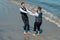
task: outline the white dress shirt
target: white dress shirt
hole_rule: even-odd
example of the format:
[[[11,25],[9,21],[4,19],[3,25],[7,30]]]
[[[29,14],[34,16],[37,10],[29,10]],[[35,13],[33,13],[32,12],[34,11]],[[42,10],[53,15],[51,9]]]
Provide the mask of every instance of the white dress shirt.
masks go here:
[[[26,10],[28,11],[25,11],[21,8],[19,9],[21,13],[22,12],[27,13],[33,16],[38,16],[38,13],[37,12],[33,13],[27,9]]]

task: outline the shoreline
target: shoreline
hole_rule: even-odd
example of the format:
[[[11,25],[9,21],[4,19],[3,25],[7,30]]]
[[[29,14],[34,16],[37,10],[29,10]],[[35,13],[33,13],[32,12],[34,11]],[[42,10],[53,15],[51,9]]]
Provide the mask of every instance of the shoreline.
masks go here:
[[[60,19],[59,20],[58,17],[53,15],[52,12],[50,12],[44,9],[42,9],[43,10],[43,13],[44,13],[43,16],[45,19],[57,25],[57,26],[60,27]],[[33,4],[29,4],[27,3],[27,7],[28,9],[32,10],[32,9],[36,11],[37,6],[33,5]],[[17,5],[20,5],[20,2],[17,1],[12,1],[13,3],[16,3]],[[32,5],[30,6],[30,5]],[[50,15],[52,15],[50,16]],[[21,0],[20,0],[21,1]],[[32,7],[31,6],[32,6]],[[30,7],[30,8],[29,7]]]

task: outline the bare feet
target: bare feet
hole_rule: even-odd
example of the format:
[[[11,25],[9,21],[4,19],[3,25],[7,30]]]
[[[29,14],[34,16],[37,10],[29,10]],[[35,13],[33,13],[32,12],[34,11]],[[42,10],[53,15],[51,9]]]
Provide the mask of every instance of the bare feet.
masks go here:
[[[29,30],[28,33],[29,36],[31,34]]]
[[[36,37],[36,34],[34,32],[33,36]]]
[[[40,40],[40,34],[38,32],[37,36],[38,34],[38,40]]]
[[[25,30],[24,33],[25,36],[27,34]]]
[[[24,35],[24,40],[26,40],[26,35]]]

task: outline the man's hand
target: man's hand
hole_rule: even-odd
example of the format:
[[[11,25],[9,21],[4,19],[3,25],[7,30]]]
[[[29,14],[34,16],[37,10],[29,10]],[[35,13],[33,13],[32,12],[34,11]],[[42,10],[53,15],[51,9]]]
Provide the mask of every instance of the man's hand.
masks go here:
[[[36,13],[35,12],[34,8],[33,10],[31,10],[32,13]]]
[[[32,9],[32,13],[35,13],[34,9],[33,11]]]

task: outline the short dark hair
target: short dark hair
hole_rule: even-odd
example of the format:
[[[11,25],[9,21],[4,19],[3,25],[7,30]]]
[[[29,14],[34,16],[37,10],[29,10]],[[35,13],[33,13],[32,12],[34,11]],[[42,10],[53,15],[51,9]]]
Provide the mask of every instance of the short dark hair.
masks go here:
[[[26,2],[21,2],[21,5],[25,3]]]
[[[39,5],[38,8],[39,9],[41,10],[42,9]]]

